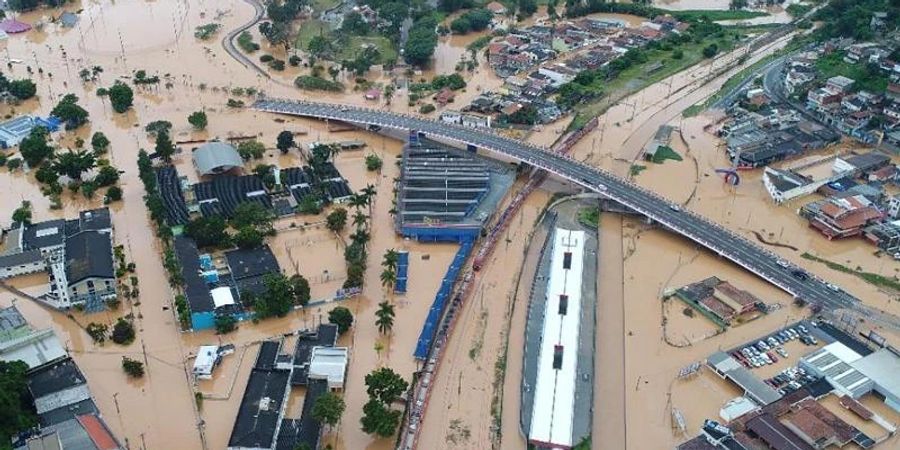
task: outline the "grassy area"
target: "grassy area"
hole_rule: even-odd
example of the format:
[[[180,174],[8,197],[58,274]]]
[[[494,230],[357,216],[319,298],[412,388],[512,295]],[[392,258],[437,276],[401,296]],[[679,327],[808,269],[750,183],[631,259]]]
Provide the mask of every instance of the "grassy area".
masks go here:
[[[830,269],[845,273],[854,275],[870,284],[880,288],[884,288],[896,291],[900,291],[900,281],[896,276],[892,277],[885,276],[869,272],[862,271],[861,269],[853,269],[845,266],[813,255],[808,253],[803,253],[801,256],[806,259],[821,263]]]
[[[672,15],[682,21],[694,21],[706,18],[711,21],[734,20],[745,20],[769,15],[768,13],[757,11],[735,10],[686,10],[684,11],[671,11]]]
[[[578,211],[578,222],[582,225],[588,228],[597,229],[598,227],[600,215],[600,209],[597,207],[592,207],[590,208],[583,208]]]
[[[846,63],[843,59],[845,52],[839,51],[823,56],[816,61],[816,68],[819,73],[819,79],[824,80],[834,76],[844,76],[855,80],[853,90],[864,90],[876,93],[880,93],[886,90],[889,80],[878,69],[870,70],[869,66],[862,62],[855,64]]]
[[[389,62],[396,60],[398,53],[392,41],[385,36],[372,34],[371,36],[350,36],[347,44],[338,46],[335,57],[337,61],[354,58],[361,49],[364,44],[369,44],[377,47],[381,56],[379,63]],[[295,41],[295,46],[307,51],[309,42],[314,36],[324,35],[337,40],[328,26],[325,22],[318,20],[309,20],[302,23]]]
[[[302,22],[295,42],[295,46],[304,50],[305,52],[308,48],[308,44],[313,37],[320,35],[328,34],[330,30],[326,23],[319,20],[314,19]]]
[[[340,0],[311,0],[310,5],[314,11],[319,12],[323,12],[328,10],[336,6],[340,3]]]
[[[575,109],[576,115],[568,129],[578,129],[588,122],[591,118],[601,114],[613,104],[621,99],[650,85],[697,64],[706,58],[702,54],[703,48],[714,43],[718,46],[719,54],[731,51],[736,44],[732,34],[725,32],[724,36],[718,37],[711,36],[698,42],[691,42],[678,47],[682,52],[683,56],[678,60],[673,57],[674,51],[661,49],[645,50],[648,57],[646,63],[633,66],[620,72],[614,79],[604,84],[604,90],[606,94],[596,100],[578,105]],[[653,72],[648,70],[659,63],[663,66]]]
[[[391,40],[385,36],[379,35],[371,36],[351,36],[348,45],[341,47],[338,56],[338,60],[350,59],[354,58],[357,52],[361,51],[364,44],[374,45],[378,50],[381,56],[379,63],[383,63],[397,60],[398,53]]]
[[[661,164],[667,160],[681,161],[684,159],[680,154],[670,147],[666,146],[660,146],[656,151],[651,161],[657,164]]]

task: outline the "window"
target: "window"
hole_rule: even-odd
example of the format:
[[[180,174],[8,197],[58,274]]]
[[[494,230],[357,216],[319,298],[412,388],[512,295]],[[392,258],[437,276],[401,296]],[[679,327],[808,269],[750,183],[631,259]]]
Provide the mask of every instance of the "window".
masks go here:
[[[559,309],[558,313],[561,315],[566,315],[567,313],[568,299],[568,295],[564,294],[560,294],[559,299]]]
[[[88,280],[87,282],[87,286],[89,289],[93,289],[94,287],[94,285],[93,280]]]
[[[559,345],[554,346],[553,365],[553,369],[560,370],[562,365],[563,353],[563,346]]]
[[[565,252],[564,255],[563,264],[563,268],[567,270],[571,268],[572,257],[572,253],[570,252]]]

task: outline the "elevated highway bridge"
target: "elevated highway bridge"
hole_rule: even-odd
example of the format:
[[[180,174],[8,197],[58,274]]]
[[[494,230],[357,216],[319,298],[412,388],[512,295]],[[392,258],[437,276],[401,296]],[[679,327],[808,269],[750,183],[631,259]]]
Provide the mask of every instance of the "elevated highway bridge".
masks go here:
[[[778,255],[695,213],[682,209],[679,205],[610,172],[587,165],[570,157],[552,152],[548,149],[496,134],[488,130],[465,127],[436,121],[416,116],[354,106],[289,100],[265,99],[256,102],[252,107],[260,111],[304,117],[339,121],[402,130],[415,130],[426,135],[477,148],[521,161],[578,184],[589,190],[616,201],[746,269],[791,295],[826,309],[854,309],[864,313],[869,310],[854,297],[836,286],[805,272],[802,268],[780,259]],[[893,317],[888,325],[900,327],[900,321]]]

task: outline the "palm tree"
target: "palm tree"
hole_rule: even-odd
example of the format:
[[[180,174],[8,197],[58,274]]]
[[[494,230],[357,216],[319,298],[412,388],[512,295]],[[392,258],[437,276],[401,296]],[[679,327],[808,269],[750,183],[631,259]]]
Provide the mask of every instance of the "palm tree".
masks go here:
[[[388,249],[383,256],[382,266],[387,269],[394,271],[396,271],[399,260],[399,252],[393,249]]]
[[[359,229],[350,236],[350,237],[354,242],[358,242],[362,245],[366,245],[370,239],[370,235],[367,230]]]
[[[389,288],[395,284],[397,280],[397,276],[395,271],[391,269],[387,268],[382,271],[380,277],[383,287]]]
[[[349,196],[348,202],[349,206],[353,207],[358,210],[363,207],[367,205],[367,199],[361,194],[354,193]]]
[[[71,150],[58,156],[57,160],[53,164],[52,168],[59,175],[64,175],[73,180],[80,180],[83,173],[95,167],[96,165],[96,159],[92,152],[83,151],[71,151]]]
[[[393,326],[395,313],[394,306],[386,301],[379,303],[379,308],[376,312],[376,325],[381,333],[385,334],[391,330]]]
[[[371,204],[374,200],[374,198],[377,193],[376,189],[375,189],[374,185],[369,184],[364,188],[361,191],[367,205],[371,206]]]
[[[367,225],[368,216],[360,211],[357,210],[353,218],[353,225],[359,230],[363,228]]]

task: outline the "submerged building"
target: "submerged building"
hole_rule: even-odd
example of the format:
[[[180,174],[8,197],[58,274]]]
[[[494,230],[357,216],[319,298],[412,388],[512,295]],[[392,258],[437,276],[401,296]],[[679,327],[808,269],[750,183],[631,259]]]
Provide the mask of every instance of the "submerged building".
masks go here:
[[[113,257],[112,226],[109,209],[103,208],[81,212],[78,219],[68,220],[58,219],[33,224],[15,223],[10,229],[5,231],[5,245],[0,256],[0,279],[38,272],[47,272],[49,276],[49,292],[39,298],[56,309],[67,309],[74,306],[80,306],[90,311],[104,309],[105,301],[116,298],[116,275]]]
[[[554,234],[550,272],[546,294],[547,300],[543,318],[536,384],[534,390],[531,423],[527,433],[528,443],[538,449],[572,448],[581,438],[573,434],[573,423],[576,410],[576,393],[579,337],[582,301],[581,296],[585,232],[557,228]]]

